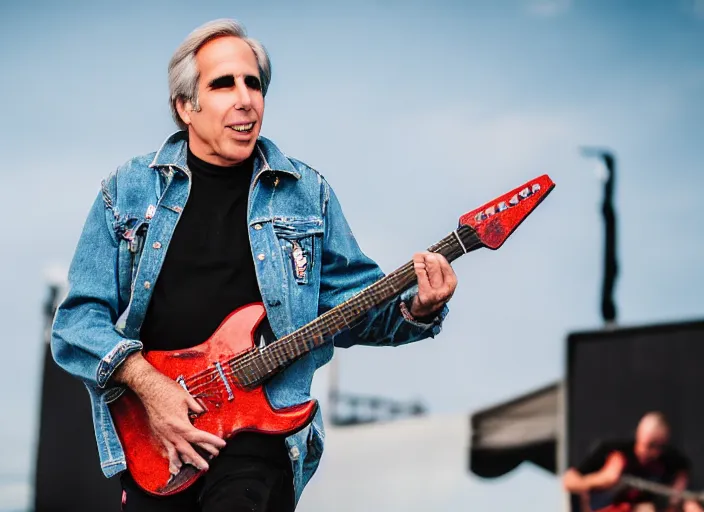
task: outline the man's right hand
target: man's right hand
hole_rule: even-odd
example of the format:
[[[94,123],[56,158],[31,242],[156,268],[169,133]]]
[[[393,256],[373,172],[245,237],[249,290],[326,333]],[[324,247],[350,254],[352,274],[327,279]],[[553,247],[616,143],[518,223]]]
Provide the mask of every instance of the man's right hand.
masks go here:
[[[216,435],[195,428],[189,420],[189,410],[198,413],[205,412],[204,408],[185,390],[177,383],[164,375],[155,368],[139,353],[134,353],[127,358],[115,372],[114,379],[128,386],[140,399],[145,408],[149,423],[155,436],[161,443],[169,460],[169,469],[172,474],[177,474],[184,462],[189,463],[201,470],[207,470],[209,467],[206,460],[195,450],[192,444],[199,446],[214,456],[226,445],[225,441]]]

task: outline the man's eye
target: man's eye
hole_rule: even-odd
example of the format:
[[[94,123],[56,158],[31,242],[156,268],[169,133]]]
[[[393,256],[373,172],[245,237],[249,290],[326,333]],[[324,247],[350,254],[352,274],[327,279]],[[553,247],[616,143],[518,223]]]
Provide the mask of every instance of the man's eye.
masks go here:
[[[215,79],[211,81],[210,86],[211,89],[227,88],[231,88],[235,85],[235,81],[234,76],[230,75],[222,76]]]
[[[245,83],[247,87],[256,90],[261,90],[261,85],[260,81],[257,77],[253,76],[247,76],[245,79]]]

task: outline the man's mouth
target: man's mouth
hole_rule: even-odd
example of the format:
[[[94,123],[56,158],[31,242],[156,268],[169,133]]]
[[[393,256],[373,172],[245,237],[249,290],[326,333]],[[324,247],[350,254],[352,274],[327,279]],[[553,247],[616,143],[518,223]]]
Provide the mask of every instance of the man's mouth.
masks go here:
[[[251,122],[252,123],[242,124],[238,124],[228,125],[228,129],[229,128],[237,132],[244,133],[250,132],[253,128],[255,123]]]

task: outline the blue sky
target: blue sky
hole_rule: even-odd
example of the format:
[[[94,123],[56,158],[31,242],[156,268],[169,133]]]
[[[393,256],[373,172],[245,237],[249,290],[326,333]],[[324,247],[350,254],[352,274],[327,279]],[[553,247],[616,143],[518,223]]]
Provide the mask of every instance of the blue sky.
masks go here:
[[[339,352],[341,383],[346,390],[422,400],[436,413],[467,413],[563,376],[563,342],[569,331],[598,328],[602,227],[600,215],[601,185],[594,172],[596,162],[580,156],[581,145],[607,145],[618,157],[617,205],[621,270],[616,292],[621,323],[631,325],[704,317],[704,218],[700,206],[704,183],[704,1],[573,0],[439,1],[277,2],[164,2],[45,2],[4,3],[0,10],[1,97],[5,98],[0,129],[0,215],[5,219],[0,264],[0,313],[5,351],[0,372],[0,407],[14,418],[0,425],[0,440],[11,452],[0,472],[0,503],[22,504],[31,467],[41,355],[41,305],[44,298],[46,269],[68,265],[87,210],[104,176],[133,155],[154,151],[174,128],[167,107],[166,65],[172,52],[189,31],[213,17],[236,17],[268,48],[274,65],[262,134],[322,172],[335,189],[361,246],[389,272],[453,230],[460,215],[544,172],[551,175],[558,187],[498,252],[477,252],[455,262],[459,283],[443,333],[436,339],[395,350],[355,349]],[[473,484],[500,509],[514,508],[527,496],[543,510],[559,506],[556,480],[527,467],[503,481]],[[324,391],[325,371],[315,385],[318,392]]]

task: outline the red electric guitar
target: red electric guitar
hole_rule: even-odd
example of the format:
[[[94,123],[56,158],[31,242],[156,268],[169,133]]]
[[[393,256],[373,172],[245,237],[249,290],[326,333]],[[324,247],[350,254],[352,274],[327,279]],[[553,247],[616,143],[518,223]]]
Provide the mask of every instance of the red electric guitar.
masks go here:
[[[146,352],[144,357],[162,373],[175,380],[195,398],[207,404],[209,411],[191,418],[196,428],[227,438],[243,431],[256,431],[264,433],[291,434],[303,428],[312,420],[318,406],[315,400],[284,409],[274,410],[269,403],[262,386],[268,379],[308,352],[328,341],[331,336],[344,330],[373,307],[394,297],[416,282],[412,261],[398,269],[308,324],[260,349],[254,343],[255,332],[266,315],[263,304],[251,304],[232,312],[206,342],[187,350]],[[428,250],[445,256],[450,262],[467,253],[483,247],[497,250],[520,224],[555,187],[548,175],[543,175],[460,217],[458,228]],[[135,394],[128,390],[110,406],[115,425],[126,455],[127,465],[136,483],[148,492],[157,495],[170,495],[183,490],[195,482],[202,472],[193,466],[185,464],[177,475],[170,474],[168,460],[157,440],[153,438],[143,406]],[[194,446],[205,458],[210,457],[204,450]]]

